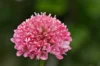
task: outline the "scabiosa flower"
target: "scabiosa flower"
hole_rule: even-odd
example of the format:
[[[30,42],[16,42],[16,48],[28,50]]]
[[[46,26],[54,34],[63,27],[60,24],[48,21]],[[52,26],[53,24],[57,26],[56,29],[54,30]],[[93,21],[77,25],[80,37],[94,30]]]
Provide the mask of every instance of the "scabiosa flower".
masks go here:
[[[69,32],[67,27],[62,22],[57,19],[55,18],[57,17],[51,17],[51,14],[47,15],[45,14],[47,13],[43,13],[39,14],[35,13],[35,16],[31,16],[31,18],[27,19],[25,19],[27,20],[21,23],[23,24],[21,24],[17,27],[18,28],[14,30],[14,34],[12,39],[11,37],[11,41],[16,44],[15,45],[14,47],[17,51],[16,55],[19,56],[23,55],[25,57],[29,57],[30,59],[34,59],[36,56],[36,59],[47,60],[48,58],[48,53],[55,55],[58,59],[63,59],[63,55],[67,53],[66,52],[70,50],[72,48],[69,45],[72,40],[71,35],[70,37],[70,32]]]

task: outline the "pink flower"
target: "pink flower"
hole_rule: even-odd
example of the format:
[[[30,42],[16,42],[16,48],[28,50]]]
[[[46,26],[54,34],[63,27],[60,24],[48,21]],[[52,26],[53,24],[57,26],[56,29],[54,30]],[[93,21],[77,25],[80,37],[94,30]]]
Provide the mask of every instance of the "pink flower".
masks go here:
[[[32,17],[28,19],[18,26],[17,29],[14,30],[14,34],[12,39],[11,37],[11,41],[16,44],[15,45],[14,47],[17,51],[17,56],[19,56],[23,55],[25,57],[29,57],[30,59],[34,59],[36,56],[36,59],[47,60],[48,58],[48,53],[55,55],[58,59],[63,59],[63,54],[67,54],[65,53],[67,52],[72,48],[69,45],[72,40],[71,35],[70,37],[70,33],[67,28],[66,25],[65,25],[60,21],[57,19],[55,18],[57,17],[51,17],[49,13],[49,15],[44,14],[46,13],[40,13],[42,14],[37,14],[34,16],[30,16]]]

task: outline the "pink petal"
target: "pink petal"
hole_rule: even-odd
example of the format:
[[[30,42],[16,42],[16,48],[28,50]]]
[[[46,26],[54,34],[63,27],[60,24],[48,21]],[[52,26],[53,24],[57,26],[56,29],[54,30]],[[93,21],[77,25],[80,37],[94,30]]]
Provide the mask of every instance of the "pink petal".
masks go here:
[[[16,55],[19,56],[20,56],[24,53],[21,51],[17,51]]]
[[[64,48],[68,48],[70,43],[71,42],[65,41],[64,41],[61,47]]]
[[[14,42],[14,38],[9,39],[13,42]]]
[[[26,52],[22,55],[25,57],[28,57],[28,54],[30,53]]]
[[[58,47],[54,46],[52,46],[51,50],[50,54],[51,53],[55,55],[59,55],[60,53],[60,49]]]
[[[34,59],[35,56],[33,55],[35,54],[31,54],[29,55],[30,59]]]
[[[48,58],[48,53],[46,52],[42,52],[40,58],[40,59],[45,60],[49,59]]]
[[[63,59],[63,56],[61,55],[56,55],[56,56],[59,60]]]

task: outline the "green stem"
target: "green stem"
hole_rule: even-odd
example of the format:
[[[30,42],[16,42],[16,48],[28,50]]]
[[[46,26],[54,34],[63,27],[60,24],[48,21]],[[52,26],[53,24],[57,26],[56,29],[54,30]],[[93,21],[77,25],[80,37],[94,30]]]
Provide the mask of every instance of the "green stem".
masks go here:
[[[46,61],[40,60],[40,66],[44,66],[44,62]]]

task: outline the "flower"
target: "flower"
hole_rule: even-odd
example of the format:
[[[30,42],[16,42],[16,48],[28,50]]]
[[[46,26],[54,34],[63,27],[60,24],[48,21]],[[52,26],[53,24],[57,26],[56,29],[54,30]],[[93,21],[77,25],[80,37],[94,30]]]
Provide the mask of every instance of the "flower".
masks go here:
[[[70,37],[70,32],[69,32],[67,27],[62,22],[57,19],[55,18],[57,17],[51,17],[51,14],[47,15],[46,14],[46,13],[37,14],[36,12],[34,17],[32,14],[31,18],[27,19],[25,19],[27,20],[21,23],[23,24],[21,24],[17,27],[18,28],[14,30],[14,34],[12,39],[11,37],[11,41],[16,44],[15,45],[14,47],[17,51],[16,55],[19,56],[23,55],[25,57],[29,57],[30,59],[34,59],[36,56],[36,59],[47,60],[48,58],[48,53],[55,55],[58,59],[63,59],[63,55],[67,53],[65,52],[67,52],[72,48],[69,45],[72,40],[71,35]]]

